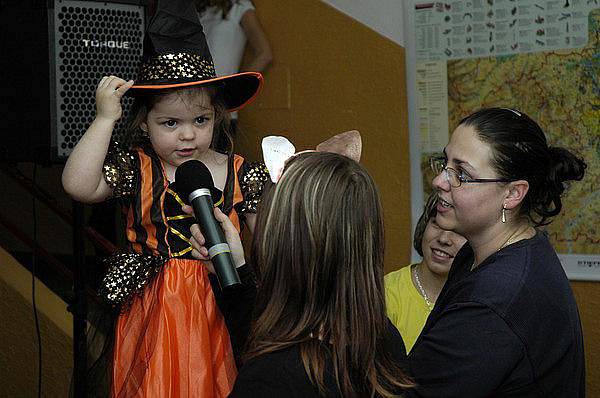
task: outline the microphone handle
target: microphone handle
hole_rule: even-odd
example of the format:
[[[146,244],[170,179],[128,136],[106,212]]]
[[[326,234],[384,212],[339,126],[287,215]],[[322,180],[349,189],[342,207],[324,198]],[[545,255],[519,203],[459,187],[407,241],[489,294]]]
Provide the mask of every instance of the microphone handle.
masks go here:
[[[228,287],[241,284],[240,279],[232,259],[230,249],[226,241],[221,227],[215,218],[213,212],[213,203],[210,195],[202,195],[194,198],[191,202],[194,212],[195,217],[205,238],[205,245],[209,250],[209,255],[213,264],[221,289],[224,289]]]

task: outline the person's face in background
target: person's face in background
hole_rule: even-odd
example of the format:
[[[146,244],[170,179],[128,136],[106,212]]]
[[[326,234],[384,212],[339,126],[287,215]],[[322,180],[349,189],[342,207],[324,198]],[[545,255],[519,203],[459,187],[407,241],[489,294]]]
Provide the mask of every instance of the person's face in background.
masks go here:
[[[421,247],[423,254],[423,261],[430,271],[441,276],[447,276],[455,256],[466,241],[464,237],[456,233],[440,228],[435,221],[435,217],[431,217],[424,231],[422,241]]]
[[[499,222],[504,198],[503,192],[505,188],[504,184],[496,183],[463,183],[458,187],[451,187],[445,176],[445,171],[434,177],[432,185],[438,192],[439,200],[436,208],[437,214],[435,219],[440,228],[453,231],[464,236],[468,239],[473,236],[492,227]],[[445,153],[447,160],[447,166],[468,178],[498,178],[497,174],[491,165],[492,153],[491,147],[479,139],[474,127],[459,125],[453,133],[449,143],[445,149]]]

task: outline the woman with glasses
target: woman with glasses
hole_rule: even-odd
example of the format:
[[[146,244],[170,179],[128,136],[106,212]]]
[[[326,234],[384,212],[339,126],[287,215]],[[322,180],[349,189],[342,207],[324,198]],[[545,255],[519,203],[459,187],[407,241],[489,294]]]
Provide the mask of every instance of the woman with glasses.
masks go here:
[[[436,222],[441,228],[453,231],[467,238],[467,243],[455,257],[448,279],[422,332],[409,356],[410,372],[417,384],[416,390],[407,391],[408,396],[437,397],[580,397],[585,395],[583,339],[577,307],[567,279],[556,254],[544,233],[536,228],[548,224],[562,209],[561,197],[567,181],[583,179],[586,164],[566,149],[548,146],[544,133],[532,119],[515,110],[491,108],[481,110],[461,120],[445,149],[443,158],[432,159],[431,165],[436,175],[432,183],[438,194]]]

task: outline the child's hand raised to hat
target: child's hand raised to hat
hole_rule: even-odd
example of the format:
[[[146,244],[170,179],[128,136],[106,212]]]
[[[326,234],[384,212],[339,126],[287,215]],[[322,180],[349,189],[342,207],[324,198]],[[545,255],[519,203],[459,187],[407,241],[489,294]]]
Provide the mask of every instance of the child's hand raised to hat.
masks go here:
[[[116,76],[104,76],[99,83],[96,92],[96,98],[97,118],[109,120],[115,122],[121,118],[122,114],[121,98],[134,84],[133,80],[126,81]]]

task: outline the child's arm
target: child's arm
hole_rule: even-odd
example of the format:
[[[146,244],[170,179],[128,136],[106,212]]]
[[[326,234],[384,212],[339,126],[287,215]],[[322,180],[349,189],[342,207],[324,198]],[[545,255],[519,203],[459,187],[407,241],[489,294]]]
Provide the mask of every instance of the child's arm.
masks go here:
[[[112,191],[104,179],[103,172],[103,166],[110,142],[111,136],[115,125],[122,115],[121,99],[124,94],[133,84],[133,80],[126,81],[115,76],[104,76],[98,85],[96,92],[96,104],[97,112],[96,117],[85,133],[74,148],[66,163],[62,176],[63,187],[70,196],[79,201],[86,203],[93,203],[102,201],[111,195]]]

